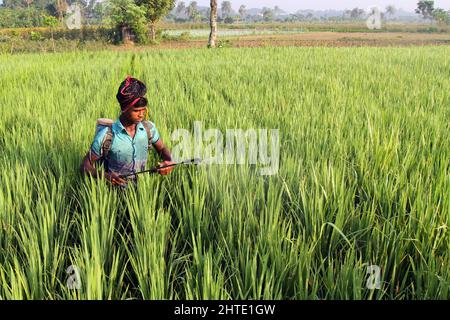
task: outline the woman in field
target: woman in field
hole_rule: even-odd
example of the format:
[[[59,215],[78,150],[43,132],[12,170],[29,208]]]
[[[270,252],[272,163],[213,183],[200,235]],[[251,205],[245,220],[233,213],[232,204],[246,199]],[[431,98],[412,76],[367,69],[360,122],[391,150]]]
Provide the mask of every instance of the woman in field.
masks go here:
[[[164,144],[154,123],[145,120],[148,102],[145,96],[147,90],[145,84],[139,80],[128,76],[126,80],[120,84],[116,97],[120,105],[121,113],[118,119],[113,123],[101,126],[97,131],[90,149],[84,158],[81,168],[82,173],[96,177],[100,177],[100,171],[96,168],[96,164],[103,163],[105,170],[104,177],[113,185],[126,186],[129,179],[136,184],[137,176],[133,175],[126,179],[120,176],[133,174],[145,170],[149,149],[154,148],[163,161],[158,165],[163,166],[173,164],[171,154],[169,150]],[[170,173],[173,167],[158,169],[159,174],[164,175]]]

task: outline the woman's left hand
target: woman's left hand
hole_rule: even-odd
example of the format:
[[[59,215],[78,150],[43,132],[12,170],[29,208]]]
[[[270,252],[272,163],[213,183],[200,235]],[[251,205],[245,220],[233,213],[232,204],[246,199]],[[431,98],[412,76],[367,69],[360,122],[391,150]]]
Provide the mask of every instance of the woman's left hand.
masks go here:
[[[158,169],[158,173],[161,175],[166,175],[170,173],[173,170],[174,166],[166,168]],[[175,164],[175,162],[169,161],[164,161],[158,164],[160,167],[169,165],[174,164]]]

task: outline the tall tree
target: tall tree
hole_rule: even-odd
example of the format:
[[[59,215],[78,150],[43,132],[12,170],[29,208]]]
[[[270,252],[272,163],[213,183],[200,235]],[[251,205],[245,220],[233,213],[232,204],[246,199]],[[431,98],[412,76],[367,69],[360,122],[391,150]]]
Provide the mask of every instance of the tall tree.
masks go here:
[[[66,0],[56,0],[56,7],[57,17],[60,23],[64,22],[63,21],[64,14],[65,14],[68,8],[68,4]]]
[[[428,19],[431,20],[432,18],[432,14],[434,10],[434,1],[419,1],[417,4],[417,9],[415,9],[415,12],[418,14],[422,15],[424,19]]]
[[[244,18],[246,14],[246,6],[244,5],[242,5],[240,6],[238,11],[241,18],[241,19],[245,19]]]
[[[351,14],[352,10],[348,9],[346,9],[343,14],[343,17],[346,18],[350,18],[351,16]]]
[[[175,0],[136,0],[136,4],[144,8],[146,15],[146,20],[150,23],[151,39],[154,40],[156,39],[156,24],[174,8],[175,4]]]
[[[136,41],[144,43],[148,39],[146,27],[146,13],[143,7],[139,6],[132,0],[108,0],[106,10],[107,14],[112,23],[121,33],[121,40],[125,43],[131,40],[130,30],[136,37]]]
[[[360,9],[356,7],[351,10],[350,17],[353,19],[357,19],[363,16],[364,16],[365,12],[363,9]]]
[[[195,21],[195,20],[199,13],[198,6],[197,2],[192,0],[186,9],[186,12],[190,20]]]
[[[177,16],[185,15],[184,14],[186,10],[186,7],[184,1],[180,1],[177,5],[176,9],[175,13],[176,11]]]
[[[216,45],[217,27],[217,0],[210,0],[210,32],[208,46],[213,49]]]
[[[265,7],[262,9],[263,19],[263,20],[267,22],[272,21],[274,17],[274,13],[272,9],[270,8]]]
[[[283,12],[279,6],[275,6],[273,10],[275,16],[279,15]]]
[[[395,14],[396,10],[395,6],[391,5],[388,5],[385,10],[386,15],[389,16],[393,16]]]
[[[222,18],[228,17],[231,16],[232,8],[231,2],[229,1],[223,1],[221,4]]]
[[[445,11],[445,10],[441,8],[437,8],[433,10],[432,15],[434,20],[441,24],[449,24],[450,22],[450,11]]]

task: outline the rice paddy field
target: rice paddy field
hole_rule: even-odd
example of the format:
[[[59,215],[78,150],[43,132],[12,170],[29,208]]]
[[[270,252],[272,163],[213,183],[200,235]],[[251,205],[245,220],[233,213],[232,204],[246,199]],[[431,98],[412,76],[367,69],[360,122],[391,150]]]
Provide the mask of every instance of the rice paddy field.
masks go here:
[[[242,48],[101,52],[73,52],[49,54],[0,55],[0,299],[450,299],[450,198],[449,169],[450,147],[450,50],[448,46],[399,48]],[[170,134],[180,127],[192,132],[195,121],[201,121],[205,128],[280,129],[280,164],[277,174],[262,176],[254,165],[222,165],[178,167],[168,176],[143,175],[137,190],[131,188],[124,192],[108,187],[104,181],[81,177],[78,168],[93,139],[97,117],[117,118],[119,110],[115,97],[118,86],[129,73],[148,84],[149,114],[169,148],[175,146]],[[373,265],[379,267],[379,284],[371,287]],[[152,155],[147,166],[155,165],[157,159]]]

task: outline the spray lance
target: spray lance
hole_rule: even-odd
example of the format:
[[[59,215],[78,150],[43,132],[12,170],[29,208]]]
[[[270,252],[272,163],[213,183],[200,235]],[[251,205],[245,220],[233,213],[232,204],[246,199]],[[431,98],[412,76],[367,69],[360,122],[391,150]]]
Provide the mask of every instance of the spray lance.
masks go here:
[[[131,176],[135,176],[139,174],[147,173],[151,174],[156,173],[161,169],[178,166],[183,165],[196,165],[201,164],[202,160],[198,158],[192,158],[194,159],[186,160],[168,165],[162,166],[154,167],[150,169],[130,174],[122,175],[119,176],[122,178],[126,178]]]

